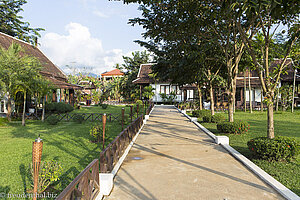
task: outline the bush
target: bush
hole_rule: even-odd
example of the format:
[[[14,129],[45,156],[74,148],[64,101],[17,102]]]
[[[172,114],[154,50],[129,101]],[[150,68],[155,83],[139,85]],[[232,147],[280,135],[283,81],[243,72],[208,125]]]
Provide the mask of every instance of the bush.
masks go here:
[[[73,111],[75,109],[69,104],[67,104],[63,102],[52,102],[54,103],[50,103],[46,104],[45,109],[46,107],[46,112],[59,113],[65,113]]]
[[[211,122],[215,123],[219,123],[225,120],[225,117],[222,115],[220,114],[216,114],[211,117]]]
[[[38,193],[42,193],[43,192],[48,188],[48,186],[56,181],[58,181],[62,173],[62,169],[61,164],[56,161],[52,161],[42,161],[40,166],[39,175]],[[33,169],[32,162],[29,166],[28,172],[30,172],[28,174],[30,178],[30,182],[32,189],[28,192],[33,192]]]
[[[212,116],[210,113],[204,113],[206,114],[202,117],[203,121],[203,122],[210,123],[219,123],[225,120],[225,117],[224,116],[220,114],[216,114]]]
[[[225,133],[230,133],[241,134],[247,132],[249,130],[250,126],[247,122],[239,120],[234,121],[236,122],[221,122],[217,124],[217,128],[220,132]]]
[[[57,116],[53,115],[49,116],[46,120],[47,123],[51,125],[54,125],[58,124],[59,120]]]
[[[212,122],[212,115],[208,114],[210,115],[206,115],[202,117],[203,121],[203,122],[210,123]]]
[[[142,100],[137,100],[136,103],[136,105],[139,105],[139,107],[143,106],[143,104]]]
[[[4,126],[8,123],[8,119],[6,118],[1,118],[0,116],[0,126]]]
[[[204,110],[206,109],[202,110],[196,110],[192,111],[192,113],[193,117],[202,118],[205,116],[212,114],[211,113],[211,111],[209,110]]]
[[[109,104],[101,104],[102,109],[107,109],[108,105]]]
[[[102,140],[103,128],[102,124],[95,124],[97,125],[93,125],[90,130],[90,136],[93,136],[91,137],[95,140],[93,141],[100,142]],[[105,141],[109,140],[110,142],[110,139],[108,135],[108,127],[106,124],[105,131]]]
[[[84,120],[84,116],[83,116],[79,114],[75,115],[74,114],[73,120],[76,122],[81,124]]]
[[[291,159],[296,157],[300,152],[300,143],[297,143],[297,142],[294,138],[279,136],[274,137],[276,138],[270,139],[266,137],[260,137],[252,139],[247,143],[249,149],[253,154],[259,158],[270,161],[274,160],[278,161],[283,160],[290,161]]]

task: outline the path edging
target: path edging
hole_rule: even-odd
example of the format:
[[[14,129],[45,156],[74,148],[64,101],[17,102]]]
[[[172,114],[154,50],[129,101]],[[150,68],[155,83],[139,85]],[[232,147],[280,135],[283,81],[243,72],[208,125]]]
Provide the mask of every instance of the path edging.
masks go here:
[[[146,123],[147,119],[149,119],[150,115],[154,109],[155,105],[154,106],[151,110],[146,120],[146,118],[145,118],[141,127],[130,143],[126,149],[123,154],[118,161],[111,172],[112,173],[99,173],[100,188],[100,192],[98,196],[97,195],[96,200],[102,200],[105,195],[109,195],[111,192],[113,188],[113,180],[121,166],[128,154],[135,142],[138,136]],[[101,187],[103,192],[104,189],[105,193],[101,192]]]
[[[282,184],[259,167],[236,150],[227,143],[226,138],[224,142],[223,142],[221,137],[225,137],[229,138],[226,136],[217,136],[215,135],[210,131],[196,121],[195,121],[188,115],[183,110],[183,112],[179,109],[175,107],[175,108],[192,122],[215,141],[215,143],[219,144],[240,162],[244,165],[260,178],[262,180],[269,185],[285,198],[289,200],[300,200],[300,197],[293,192],[287,188]]]

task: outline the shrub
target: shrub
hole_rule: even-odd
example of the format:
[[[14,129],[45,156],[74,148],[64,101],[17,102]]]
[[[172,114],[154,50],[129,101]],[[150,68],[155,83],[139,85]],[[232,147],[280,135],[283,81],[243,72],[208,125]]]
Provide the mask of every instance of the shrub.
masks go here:
[[[297,142],[294,138],[279,136],[274,137],[276,138],[270,139],[266,137],[260,137],[252,139],[247,143],[249,149],[253,154],[259,158],[270,161],[274,160],[278,161],[283,160],[289,161],[300,153],[300,143],[297,143]]]
[[[65,113],[73,111],[75,109],[69,104],[67,104],[63,102],[54,102],[52,103],[47,103],[45,107],[47,112],[58,113]]]
[[[143,104],[142,100],[137,100],[136,103],[136,105],[139,105],[139,107],[143,106]]]
[[[217,129],[221,132],[226,133],[230,133],[241,134],[247,132],[249,130],[250,126],[247,122],[239,120],[234,121],[236,122],[221,122],[217,124]]]
[[[211,117],[211,122],[215,123],[219,123],[225,120],[225,117],[222,115],[220,114],[216,114]]]
[[[4,126],[8,123],[8,119],[6,118],[1,118],[0,116],[0,126]]]
[[[203,122],[210,123],[212,122],[212,115],[208,114],[210,115],[206,115],[201,118],[203,118]]]
[[[80,115],[81,114],[76,114],[75,116],[74,114],[73,120],[76,122],[81,124],[84,120],[84,116]]]
[[[40,167],[39,174],[38,189],[38,193],[41,193],[45,191],[48,187],[48,186],[56,181],[58,181],[62,173],[62,169],[61,164],[56,161],[50,160],[52,161],[42,161]],[[33,169],[32,162],[29,166],[28,173],[30,180],[31,187],[33,188]],[[28,192],[32,192],[32,190]]]
[[[203,117],[211,114],[211,111],[209,110],[204,110],[206,109],[202,110],[196,110],[192,111],[192,115],[195,117],[199,118],[203,118]]]
[[[102,109],[107,109],[108,105],[109,104],[101,104]]]
[[[47,123],[51,125],[54,125],[58,124],[59,120],[57,116],[53,115],[49,116],[46,120]]]
[[[90,130],[90,136],[93,136],[91,137],[95,140],[93,141],[100,142],[102,140],[103,128],[102,124],[95,124],[97,125],[93,125]],[[110,140],[109,136],[108,135],[108,127],[106,124],[105,131],[105,141]]]

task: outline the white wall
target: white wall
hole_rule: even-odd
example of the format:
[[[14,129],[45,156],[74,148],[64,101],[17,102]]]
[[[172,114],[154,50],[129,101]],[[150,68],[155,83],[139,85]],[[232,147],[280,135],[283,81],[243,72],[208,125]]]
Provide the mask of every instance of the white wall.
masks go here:
[[[166,84],[150,84],[151,87],[155,89],[154,92],[155,94],[152,99],[154,103],[155,102],[162,102],[162,99],[159,94],[160,94],[160,86],[163,85],[168,85]],[[183,101],[183,95],[182,97],[183,93],[182,95],[176,95],[176,99],[175,100],[176,102],[180,102]]]
[[[259,88],[250,88],[252,89],[251,92],[251,99],[252,101],[261,102],[261,89]],[[249,89],[246,89],[246,101],[249,101]]]
[[[0,113],[7,113],[7,103],[8,99],[7,99],[6,95],[1,95],[0,93]]]

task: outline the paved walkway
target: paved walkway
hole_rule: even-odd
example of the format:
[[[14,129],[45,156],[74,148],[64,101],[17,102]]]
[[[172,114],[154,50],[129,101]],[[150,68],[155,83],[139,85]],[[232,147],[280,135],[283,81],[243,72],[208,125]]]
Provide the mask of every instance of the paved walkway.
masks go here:
[[[120,169],[114,180],[115,184],[111,195],[105,198],[107,200],[131,200],[135,199],[148,200],[161,199],[170,200],[174,199],[185,200],[234,200],[251,199],[256,200],[283,199],[280,195],[258,178],[245,167],[231,156],[228,152],[218,145],[209,137],[175,109],[169,106],[160,106],[155,108],[123,164]]]

